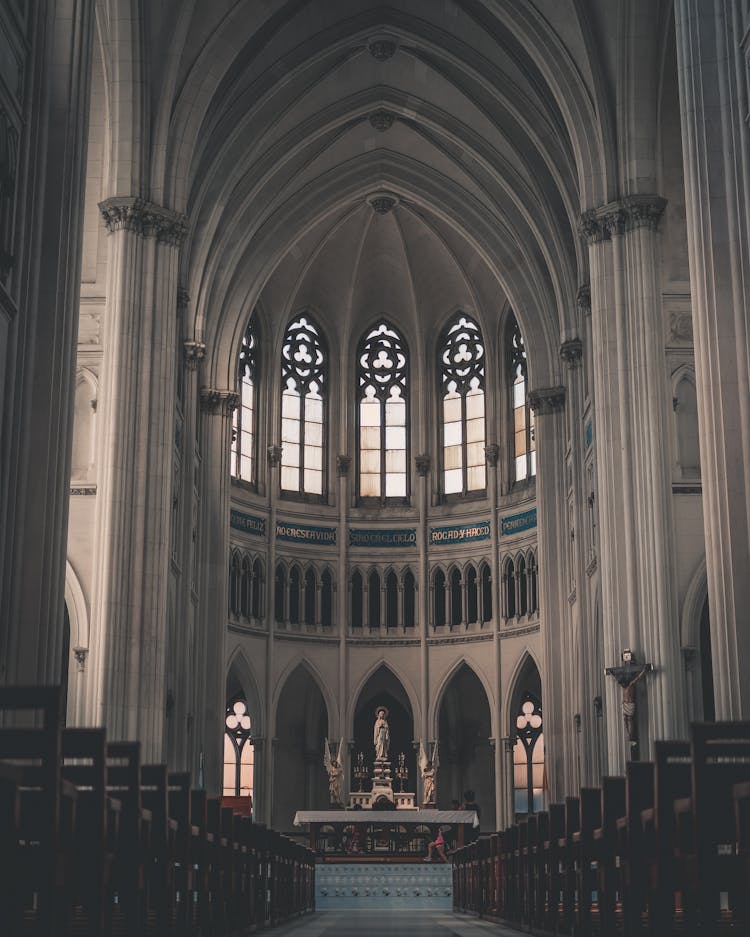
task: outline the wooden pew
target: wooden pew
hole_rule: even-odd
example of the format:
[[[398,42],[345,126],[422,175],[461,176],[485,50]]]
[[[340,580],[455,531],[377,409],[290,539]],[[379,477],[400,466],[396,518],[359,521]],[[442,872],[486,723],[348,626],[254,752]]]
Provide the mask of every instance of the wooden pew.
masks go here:
[[[742,888],[738,897],[737,908],[737,924],[740,930],[750,931],[750,780],[733,784],[732,791],[735,820],[735,832],[737,847],[737,856],[740,880],[744,882],[746,887]]]
[[[622,902],[624,933],[628,936],[639,933],[646,900],[646,885],[645,872],[640,859],[642,852],[642,828],[641,811],[654,805],[654,771],[652,762],[628,762],[626,770],[626,815],[617,819],[617,852],[616,861],[619,865],[618,890]]]
[[[562,905],[562,889],[563,877],[561,873],[561,856],[560,843],[565,834],[565,804],[550,804],[549,811],[548,839],[544,841],[543,848],[544,863],[546,875],[546,885],[545,889],[547,900],[544,912],[544,928],[553,932],[557,929]]]
[[[618,889],[618,871],[616,863],[617,851],[617,820],[626,816],[626,780],[621,777],[604,777],[602,781],[601,794],[601,826],[594,831],[593,838],[594,857],[597,863],[597,900],[598,921],[592,921],[601,935],[614,934],[619,927],[622,916],[618,911],[621,907]]]
[[[572,836],[576,899],[574,906],[575,933],[587,937],[592,933],[591,913],[594,896],[598,899],[597,876],[597,861],[594,844],[594,831],[601,827],[601,790],[597,788],[582,788],[580,792],[579,805],[580,805],[579,828]]]

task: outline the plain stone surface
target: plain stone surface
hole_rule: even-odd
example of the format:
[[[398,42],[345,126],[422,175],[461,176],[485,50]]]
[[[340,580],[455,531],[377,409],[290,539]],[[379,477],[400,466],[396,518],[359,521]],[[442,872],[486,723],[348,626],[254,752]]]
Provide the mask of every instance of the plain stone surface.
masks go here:
[[[316,913],[279,929],[274,932],[279,937],[290,935],[297,937],[341,937],[355,934],[359,937],[381,937],[385,933],[391,937],[417,937],[424,934],[433,937],[474,937],[483,934],[490,934],[501,937],[520,933],[490,922],[477,920],[455,913],[420,911],[385,911],[381,912],[331,911]]]

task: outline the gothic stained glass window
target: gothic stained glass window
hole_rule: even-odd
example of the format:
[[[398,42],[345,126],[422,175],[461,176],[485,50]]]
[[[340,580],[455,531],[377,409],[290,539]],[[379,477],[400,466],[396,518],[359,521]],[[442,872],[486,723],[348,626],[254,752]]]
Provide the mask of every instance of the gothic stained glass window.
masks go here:
[[[257,348],[258,340],[255,316],[251,317],[239,351],[238,376],[240,403],[233,413],[233,425],[231,463],[231,474],[252,483],[256,481],[257,434],[256,427],[257,399]]]
[[[360,346],[358,356],[359,485],[360,497],[389,498],[405,498],[408,492],[407,475],[407,429],[408,425],[407,378],[408,356],[406,346],[400,334],[384,321],[367,333]]]
[[[254,751],[251,739],[251,719],[244,699],[237,699],[227,707],[225,718],[223,791],[224,796],[238,796],[251,797],[253,793],[254,771]]]
[[[326,367],[326,357],[320,333],[309,317],[302,314],[288,326],[282,349],[281,375],[282,397],[282,427],[281,490],[322,496],[324,491]]]
[[[483,491],[486,487],[485,444],[485,353],[480,329],[472,319],[463,314],[458,314],[446,330],[440,352],[443,449],[443,490],[446,495]]]
[[[513,751],[514,779],[514,809],[516,814],[527,814],[539,812],[543,807],[544,775],[544,745],[541,703],[529,693],[525,693],[522,699],[520,709],[516,717],[516,739]]]
[[[523,339],[517,322],[514,317],[510,324],[508,345],[512,418],[513,428],[513,481],[521,481],[536,475],[536,459],[534,415],[529,405],[528,396],[528,374],[527,361]]]

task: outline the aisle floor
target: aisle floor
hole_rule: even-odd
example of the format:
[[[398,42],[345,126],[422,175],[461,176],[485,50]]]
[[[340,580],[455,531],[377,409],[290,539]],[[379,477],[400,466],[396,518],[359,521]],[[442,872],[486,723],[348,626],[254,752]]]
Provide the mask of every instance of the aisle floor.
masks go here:
[[[269,931],[269,937],[280,937],[491,937],[518,937],[519,932],[496,924],[449,912],[412,910],[408,911],[384,911],[321,911],[305,917],[283,927]]]

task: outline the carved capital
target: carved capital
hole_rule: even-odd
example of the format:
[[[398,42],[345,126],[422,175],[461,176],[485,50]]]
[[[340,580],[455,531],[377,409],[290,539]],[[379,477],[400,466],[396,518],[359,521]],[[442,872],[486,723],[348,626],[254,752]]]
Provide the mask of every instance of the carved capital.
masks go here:
[[[627,216],[627,222],[628,230],[645,227],[653,231],[657,230],[666,207],[667,201],[662,197],[652,194],[630,196],[624,199],[624,206]]]
[[[134,196],[114,196],[98,204],[109,233],[122,229],[132,231],[144,237],[154,237],[160,242],[178,246],[187,232],[187,218],[184,214],[168,209]]]
[[[557,387],[545,388],[534,390],[529,393],[529,404],[535,414],[542,415],[557,412],[564,408],[566,394],[565,387]]]
[[[430,455],[425,454],[422,454],[415,456],[415,464],[418,475],[422,477],[426,477],[430,471],[431,463]]]
[[[376,36],[367,41],[367,48],[371,56],[377,61],[382,63],[388,60],[394,56],[398,48],[398,43],[393,37],[380,36]]]
[[[391,128],[396,118],[394,113],[385,109],[380,109],[370,114],[369,121],[374,130],[381,132],[385,132]]]
[[[399,202],[399,198],[394,193],[388,192],[377,192],[367,197],[366,201],[375,213],[383,215],[389,213]]]
[[[579,235],[589,243],[596,243],[641,227],[646,227],[651,230],[657,230],[667,203],[665,199],[655,194],[627,196],[597,208],[588,210],[582,213],[578,226]]]
[[[77,666],[77,671],[82,674],[85,670],[85,667],[88,654],[88,648],[82,647],[73,647],[73,653]]]
[[[580,338],[574,338],[566,340],[562,343],[559,350],[560,356],[570,367],[575,367],[580,364],[582,356],[582,342]]]
[[[177,292],[177,304],[178,310],[183,310],[189,305],[190,301],[190,296],[187,290],[183,287],[178,287]]]
[[[351,465],[351,457],[344,454],[337,455],[336,461],[337,475],[340,477],[348,476]]]
[[[280,466],[282,454],[282,447],[278,445],[271,445],[267,447],[267,455],[269,463],[272,467]]]
[[[231,415],[239,402],[239,396],[236,392],[203,387],[200,392],[201,408],[204,412],[211,414],[220,414],[226,416]]]
[[[584,314],[589,314],[591,311],[591,291],[589,283],[584,283],[579,288],[577,296],[577,304]]]
[[[494,443],[490,443],[485,446],[485,455],[487,463],[492,466],[496,466],[498,462],[500,449],[498,445]]]
[[[196,341],[185,341],[183,344],[185,361],[188,369],[192,371],[196,370],[201,361],[205,358],[206,346],[204,342]]]

